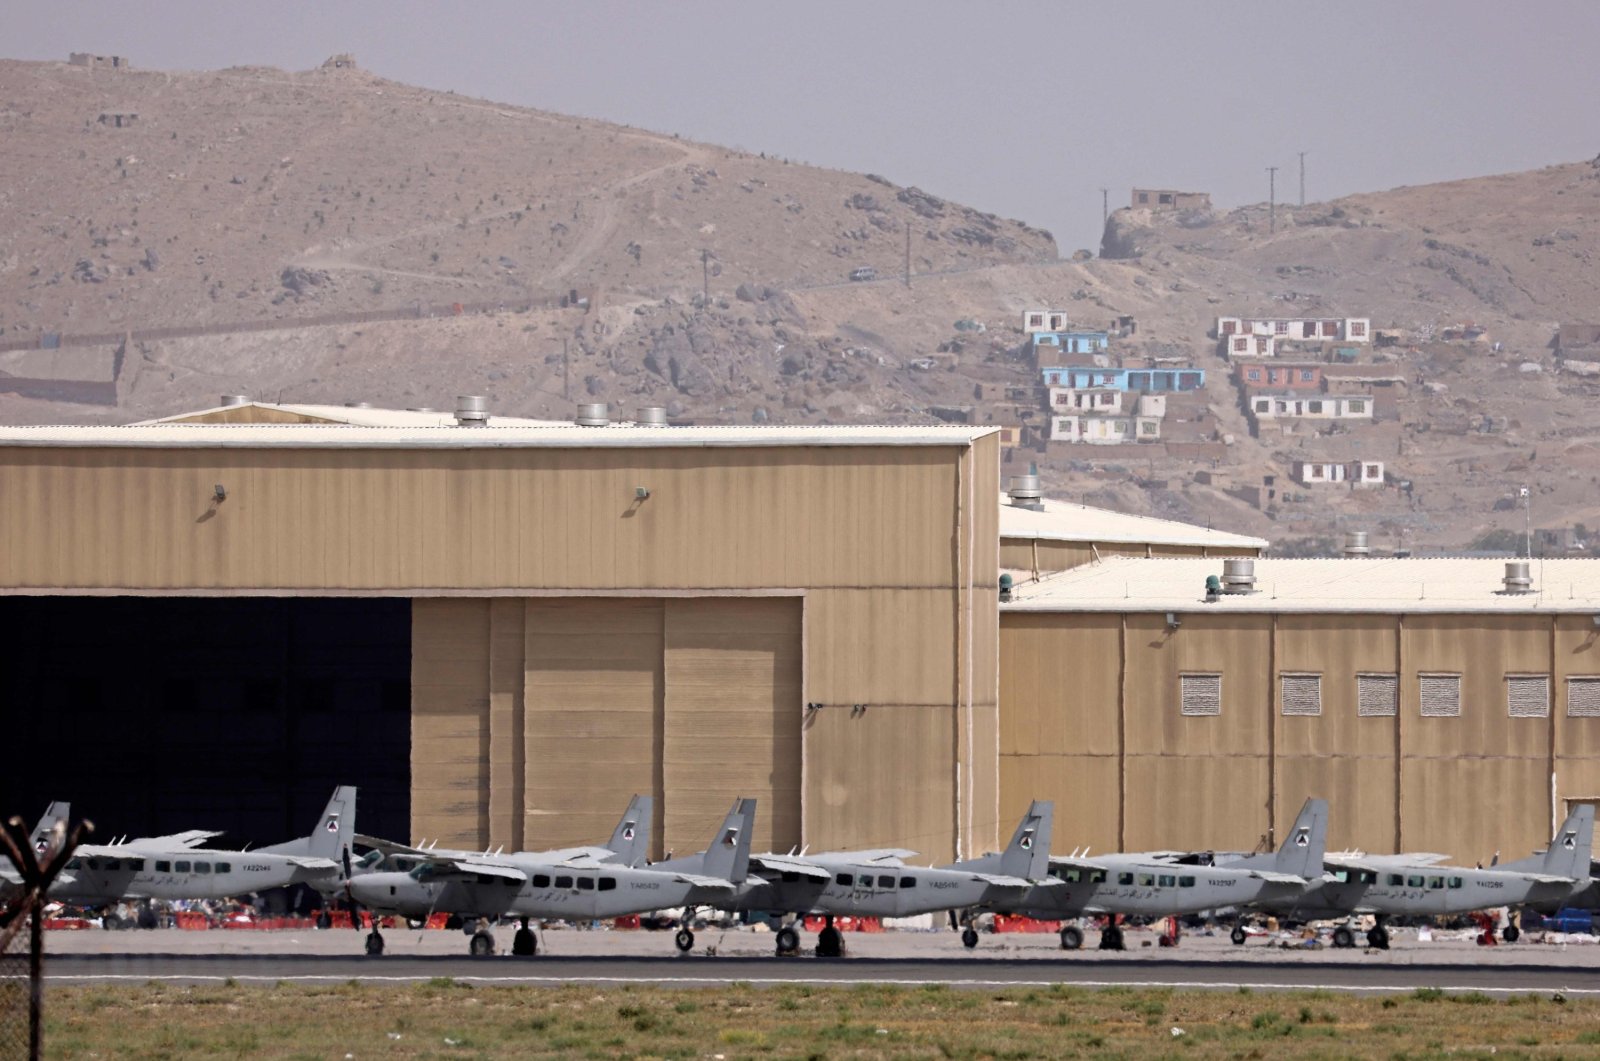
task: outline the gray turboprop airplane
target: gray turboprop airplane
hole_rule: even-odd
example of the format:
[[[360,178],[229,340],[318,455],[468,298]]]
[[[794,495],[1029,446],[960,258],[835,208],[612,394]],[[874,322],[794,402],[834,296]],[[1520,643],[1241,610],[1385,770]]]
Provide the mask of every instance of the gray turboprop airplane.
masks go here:
[[[751,856],[752,879],[728,902],[708,904],[725,910],[769,912],[787,915],[811,914],[877,917],[896,917],[980,906],[1005,896],[1020,894],[1049,883],[1046,874],[1053,808],[1049,801],[1034,801],[1004,851],[939,867],[906,866],[903,861],[916,853],[898,849],[863,850],[791,855],[760,854]],[[799,950],[798,916],[775,934],[778,954],[788,954]],[[688,950],[694,939],[685,929],[676,941],[680,950]],[[968,946],[976,945],[976,932],[968,925],[963,934]]]
[[[194,846],[219,833],[198,830],[161,837],[142,838],[105,845],[79,845],[48,892],[52,900],[87,906],[101,906],[127,899],[211,899],[229,897],[297,883],[313,884],[339,875],[339,859],[354,831],[356,791],[353,787],[337,788],[319,819],[318,829],[307,837],[250,851],[234,851]],[[52,811],[59,807],[63,821],[67,812],[65,804],[52,804]]]
[[[1551,910],[1575,900],[1593,887],[1590,868],[1594,826],[1594,806],[1578,805],[1557,831],[1547,850],[1518,861],[1485,869],[1438,865],[1438,856],[1420,855],[1372,856],[1338,854],[1325,857],[1329,876],[1319,885],[1296,896],[1266,897],[1252,906],[1295,920],[1327,920],[1368,912],[1378,920],[1366,935],[1370,946],[1387,949],[1389,938],[1383,919],[1391,915],[1447,915],[1495,908],[1529,906]],[[1354,931],[1346,924],[1334,930],[1334,946],[1354,947]],[[1513,924],[1504,934],[1508,942],[1514,942],[1520,934]],[[1251,864],[1261,855],[1226,863],[1235,867]]]
[[[585,920],[611,918],[671,907],[713,905],[738,891],[746,877],[756,800],[737,799],[704,853],[647,867],[637,867],[596,857],[596,849],[586,848],[548,854],[481,855],[465,858],[414,851],[410,855],[420,862],[409,873],[380,871],[354,875],[347,884],[353,901],[376,912],[421,919],[439,911],[475,918],[519,917],[524,921],[513,949],[518,954],[533,954],[532,935],[525,922],[531,918]],[[485,927],[473,934],[469,949],[474,956],[494,954],[494,940]],[[647,816],[634,831],[636,838],[647,830]]]
[[[1158,854],[1114,854],[1092,857],[1051,857],[1049,872],[1054,886],[1034,889],[1015,899],[987,904],[998,911],[1046,919],[1072,918],[1095,914],[1165,917],[1298,896],[1321,881],[1329,809],[1325,800],[1311,799],[1306,802],[1280,850],[1246,866],[1188,866],[1166,861]],[[1122,931],[1113,920],[1101,933],[1101,949],[1123,949]],[[1069,924],[1060,930],[1063,949],[1078,949],[1083,943],[1082,930]]]

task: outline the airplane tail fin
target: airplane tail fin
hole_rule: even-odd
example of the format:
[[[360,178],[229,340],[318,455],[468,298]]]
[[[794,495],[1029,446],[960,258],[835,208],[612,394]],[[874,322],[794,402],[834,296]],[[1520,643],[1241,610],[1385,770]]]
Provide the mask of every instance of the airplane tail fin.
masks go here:
[[[621,863],[630,867],[636,867],[644,863],[649,854],[653,807],[652,796],[635,794],[632,798],[617,826],[607,846],[617,857]]]
[[[1048,875],[1050,846],[1053,821],[1053,802],[1035,800],[1021,820],[999,861],[1000,874],[1031,880],[1040,880]]]
[[[315,830],[307,838],[307,853],[313,856],[339,861],[352,844],[355,834],[357,789],[353,786],[339,786],[335,791],[325,808]]]
[[[754,798],[741,798],[736,801],[701,857],[701,873],[738,884],[743,882],[747,876],[756,802]]]
[[[64,829],[70,818],[71,803],[58,801],[51,803],[37,824],[30,836],[30,843],[36,855],[41,855],[53,841],[53,831],[59,823]]]
[[[1589,804],[1580,804],[1573,809],[1556,833],[1543,857],[1542,872],[1554,876],[1583,880],[1589,876],[1595,817],[1595,807]]]
[[[1328,821],[1328,804],[1326,800],[1313,798],[1306,801],[1285,840],[1275,855],[1273,866],[1274,871],[1308,879],[1318,877],[1323,873]]]

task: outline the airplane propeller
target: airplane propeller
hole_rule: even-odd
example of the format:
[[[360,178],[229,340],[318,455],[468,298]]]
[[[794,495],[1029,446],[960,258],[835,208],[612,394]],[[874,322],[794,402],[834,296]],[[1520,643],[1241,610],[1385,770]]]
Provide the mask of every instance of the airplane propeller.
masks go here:
[[[352,927],[359,932],[362,928],[360,904],[355,900],[351,887],[353,875],[352,862],[350,849],[347,844],[342,850],[342,860],[344,875],[344,888],[346,896],[346,900],[351,912]]]

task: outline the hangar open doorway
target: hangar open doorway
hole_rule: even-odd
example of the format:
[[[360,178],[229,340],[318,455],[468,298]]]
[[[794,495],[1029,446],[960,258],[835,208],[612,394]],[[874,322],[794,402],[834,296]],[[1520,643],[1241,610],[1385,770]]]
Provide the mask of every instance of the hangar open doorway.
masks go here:
[[[224,829],[226,846],[277,842],[309,832],[335,784],[359,785],[359,828],[362,832],[405,839],[409,823],[411,600],[404,598],[7,597],[0,598],[0,633],[6,652],[0,668],[0,718],[8,753],[0,778],[0,811],[34,817],[53,799],[71,800],[75,816],[95,820],[102,843],[118,835],[155,835],[191,828]]]

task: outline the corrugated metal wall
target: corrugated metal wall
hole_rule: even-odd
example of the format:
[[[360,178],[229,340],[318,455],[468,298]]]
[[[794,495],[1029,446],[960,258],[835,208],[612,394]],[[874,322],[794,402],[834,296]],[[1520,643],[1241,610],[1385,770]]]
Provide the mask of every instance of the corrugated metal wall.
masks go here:
[[[1407,849],[1445,852],[1465,862],[1518,856],[1546,844],[1566,800],[1600,796],[1600,719],[1567,715],[1567,678],[1600,674],[1600,639],[1589,615],[1212,615],[1187,611],[1173,629],[1160,614],[1006,612],[1001,618],[1001,807],[1015,814],[1033,797],[1056,797],[1058,846],[1088,843],[1098,850],[1170,847],[1248,848],[1270,833],[1277,839],[1307,796],[1323,796],[1333,804],[1329,846],[1383,852]],[[1184,717],[1178,702],[1178,682],[1184,673],[1221,673],[1223,704],[1218,717]],[[1507,703],[1507,675],[1551,675],[1548,715],[1513,718]],[[1418,696],[1421,674],[1460,675],[1460,717],[1423,717]],[[1398,675],[1395,715],[1360,715],[1357,705],[1358,674]],[[1281,680],[1284,673],[1320,676],[1320,715],[1284,715]]]

